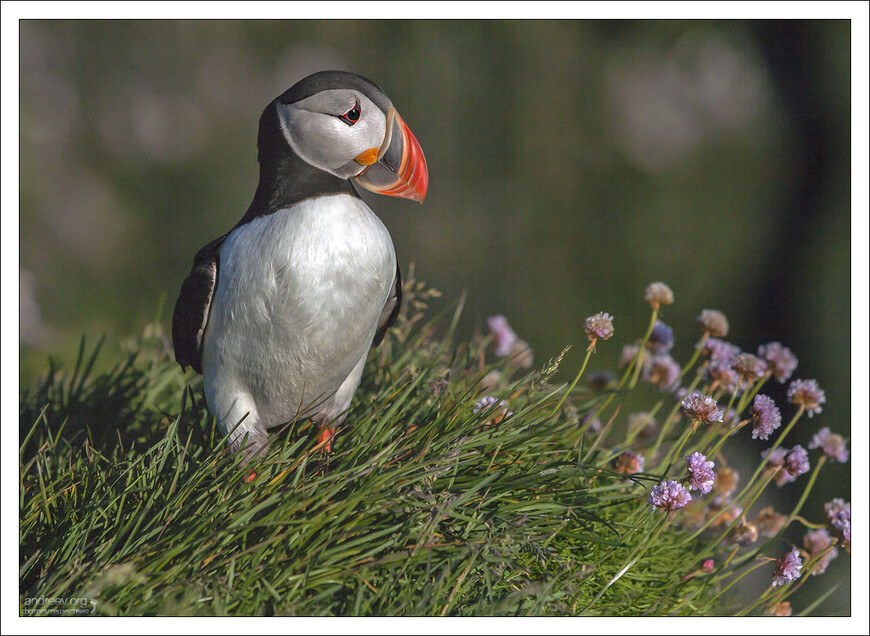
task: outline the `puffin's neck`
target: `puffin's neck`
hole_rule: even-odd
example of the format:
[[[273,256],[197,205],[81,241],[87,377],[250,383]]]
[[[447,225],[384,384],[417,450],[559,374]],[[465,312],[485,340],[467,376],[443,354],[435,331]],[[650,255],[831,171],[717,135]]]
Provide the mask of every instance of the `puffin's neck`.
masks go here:
[[[306,199],[335,194],[346,194],[357,197],[358,195],[348,180],[342,179],[308,164],[294,152],[287,142],[279,123],[274,101],[265,110],[260,120],[258,143],[258,158],[260,166],[259,182],[253,199],[246,213],[238,225],[244,224],[258,217],[268,215]]]

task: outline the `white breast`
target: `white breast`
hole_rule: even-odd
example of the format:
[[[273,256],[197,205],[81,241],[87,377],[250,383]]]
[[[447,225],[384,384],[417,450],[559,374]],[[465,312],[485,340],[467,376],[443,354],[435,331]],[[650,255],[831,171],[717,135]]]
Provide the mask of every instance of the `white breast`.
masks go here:
[[[283,424],[299,412],[310,417],[317,410],[310,407],[332,397],[370,347],[379,317],[391,289],[396,269],[396,258],[390,235],[382,223],[361,199],[345,195],[336,195],[305,201],[271,215],[257,219],[233,231],[221,248],[218,284],[205,337],[203,361],[207,400],[217,414],[229,407],[234,392],[242,393],[253,402],[259,419],[266,427]]]

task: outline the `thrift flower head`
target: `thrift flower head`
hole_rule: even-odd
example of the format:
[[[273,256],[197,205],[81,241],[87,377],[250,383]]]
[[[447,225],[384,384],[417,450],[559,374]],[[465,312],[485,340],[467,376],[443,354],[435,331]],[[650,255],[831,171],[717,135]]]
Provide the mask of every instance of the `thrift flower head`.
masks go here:
[[[682,411],[690,420],[706,423],[722,422],[724,413],[718,409],[717,402],[712,397],[704,395],[698,392],[694,392],[682,399],[681,406]]]
[[[798,360],[790,350],[778,342],[772,342],[758,347],[758,356],[767,362],[768,367],[779,382],[783,383],[791,377],[798,364]]]
[[[748,353],[742,353],[734,357],[733,368],[744,381],[749,382],[753,382],[764,377],[767,370],[766,365],[760,358]]]
[[[643,456],[630,451],[624,451],[611,461],[611,465],[615,472],[626,475],[637,473],[643,471],[645,461]]]
[[[850,509],[843,509],[836,512],[832,520],[832,525],[836,535],[847,552],[850,552],[851,540],[851,513]]]
[[[821,448],[826,455],[842,463],[848,462],[849,457],[849,452],[846,448],[846,444],[844,438],[837,434],[831,433],[829,427],[823,427],[813,438],[809,446],[810,449]]]
[[[587,318],[585,322],[585,331],[590,341],[594,342],[597,339],[606,340],[612,337],[614,331],[612,323],[613,317],[604,312],[600,312]]]
[[[791,403],[804,407],[809,417],[822,411],[821,405],[825,403],[826,399],[824,391],[820,389],[815,380],[795,380],[789,385],[787,396]]]
[[[661,321],[656,321],[646,346],[655,354],[668,353],[672,348],[674,344],[674,336],[673,329]]]
[[[769,506],[761,510],[758,514],[755,520],[755,524],[763,536],[772,537],[777,535],[786,521],[786,515],[775,512],[774,508]]]
[[[765,395],[759,394],[755,396],[751,410],[751,415],[753,423],[752,438],[766,440],[772,432],[780,427],[781,423],[781,414],[773,399]]]
[[[672,291],[669,286],[662,282],[654,282],[647,286],[645,292],[644,299],[651,304],[654,309],[658,309],[660,305],[671,305],[674,301],[674,296]]]
[[[707,461],[706,457],[701,452],[695,452],[686,458],[687,466],[690,477],[690,482],[689,486],[690,490],[700,490],[702,494],[708,494],[712,489],[715,478],[715,474],[713,470],[715,464],[711,461]]]
[[[790,474],[795,477],[808,472],[810,468],[810,464],[807,452],[802,446],[796,445],[786,453],[783,459],[783,468]]]
[[[493,336],[495,347],[494,352],[497,356],[502,357],[507,356],[510,352],[517,340],[517,335],[508,323],[507,319],[502,315],[496,315],[488,318],[487,323]]]
[[[832,523],[840,511],[847,511],[851,512],[851,507],[850,502],[846,502],[841,498],[836,498],[829,502],[823,505],[829,521]]]
[[[679,377],[680,371],[680,367],[676,361],[668,353],[653,355],[646,379],[652,384],[662,389],[669,389],[674,385]]]
[[[651,491],[648,501],[653,507],[672,512],[685,506],[692,499],[690,494],[686,488],[678,482],[670,480],[666,480],[655,486]]]
[[[773,574],[773,578],[772,587],[788,584],[801,576],[802,561],[798,550],[795,548],[784,555],[777,561]]]
[[[698,318],[707,333],[716,338],[721,338],[727,336],[729,329],[729,325],[726,316],[721,312],[717,310],[710,310],[704,309]]]
[[[762,457],[766,458],[768,467],[773,468],[778,468],[782,466],[788,450],[782,447],[778,447],[772,453],[770,448],[762,452]],[[796,480],[796,476],[784,469],[782,470],[777,470],[774,478],[777,485],[781,487],[785,484]]]
[[[639,348],[638,344],[629,344],[624,346],[621,352],[619,362],[620,367],[627,367],[638,354]],[[642,373],[648,373],[651,363],[651,357],[650,352],[645,348],[641,353],[641,365]]]
[[[834,541],[834,537],[832,537],[826,529],[819,529],[808,532],[803,539],[804,546],[812,557],[826,550]],[[819,575],[824,573],[830,561],[837,557],[838,553],[836,549],[832,549],[818,560],[810,572],[811,575]]]
[[[714,570],[715,564],[714,559],[707,559],[702,562],[701,569],[704,573],[710,573]]]
[[[740,348],[732,344],[717,338],[711,337],[706,340],[702,353],[709,358],[711,362],[719,362],[726,364],[730,367],[737,355],[741,353]]]
[[[712,360],[709,365],[707,372],[713,383],[711,390],[718,388],[722,389],[725,393],[734,394],[738,389],[740,385],[740,379],[738,373],[733,369],[731,364],[717,360]]]

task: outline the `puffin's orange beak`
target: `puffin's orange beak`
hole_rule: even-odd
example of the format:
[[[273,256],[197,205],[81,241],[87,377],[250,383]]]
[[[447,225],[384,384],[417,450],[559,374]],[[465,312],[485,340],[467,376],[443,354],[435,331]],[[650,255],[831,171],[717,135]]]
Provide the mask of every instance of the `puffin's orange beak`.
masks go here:
[[[359,185],[366,189],[379,194],[409,199],[422,203],[426,195],[428,187],[428,170],[426,161],[420,145],[408,127],[392,106],[387,115],[385,140],[377,154],[377,159],[360,174],[354,178]],[[358,162],[364,165],[373,159],[368,150],[357,158]]]

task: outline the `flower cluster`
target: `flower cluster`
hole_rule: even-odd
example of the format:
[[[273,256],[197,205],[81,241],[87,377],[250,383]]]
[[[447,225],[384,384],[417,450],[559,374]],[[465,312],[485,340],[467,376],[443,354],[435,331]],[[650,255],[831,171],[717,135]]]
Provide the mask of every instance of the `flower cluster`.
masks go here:
[[[798,360],[790,350],[778,342],[772,342],[765,345],[759,346],[757,353],[760,358],[765,361],[769,369],[778,382],[783,383],[789,379],[798,365]]]
[[[803,538],[803,543],[777,558],[772,579],[773,591],[802,577],[802,569],[813,575],[823,574],[841,549],[851,550],[851,505],[835,499],[824,506],[830,523],[826,530],[799,515],[810,490],[816,482],[824,457],[816,466],[797,507],[788,517],[769,506],[753,515],[754,504],[770,480],[783,487],[811,469],[806,445],[782,446],[783,441],[804,413],[809,417],[821,413],[827,397],[815,380],[791,379],[798,365],[797,356],[779,342],[768,342],[750,353],[725,340],[729,332],[728,318],[720,311],[705,308],[697,318],[704,330],[689,364],[682,368],[674,357],[674,330],[657,317],[662,306],[673,304],[673,291],[661,282],[647,286],[644,296],[653,308],[653,320],[647,336],[624,346],[620,355],[621,377],[614,375],[587,377],[589,391],[582,397],[586,406],[566,406],[570,424],[581,425],[580,435],[595,433],[595,443],[581,455],[583,461],[612,469],[601,473],[605,485],[631,493],[648,475],[659,474],[645,501],[653,509],[667,513],[658,530],[672,524],[694,532],[693,538],[704,532],[717,538],[709,547],[711,556],[730,554],[720,571],[725,578],[747,566],[760,537],[776,539],[792,521],[800,520],[812,529]],[[729,466],[723,449],[730,436],[737,435],[744,426],[751,429],[752,440],[776,440],[773,447],[762,453],[762,463],[742,489],[738,488],[739,473]],[[660,389],[655,408],[616,419],[622,405],[610,406],[611,401],[634,389],[639,379]],[[587,318],[582,326],[590,343],[582,369],[564,394],[570,397],[598,342],[614,337],[613,316],[601,311]],[[819,429],[808,446],[841,463],[849,460],[848,441],[826,427]],[[501,315],[488,319],[498,356],[515,349],[518,338]],[[766,614],[789,615],[792,607],[778,593],[765,595]],[[788,402],[800,408],[784,427],[783,413],[772,396],[786,392]],[[506,402],[484,397],[474,410],[493,409],[509,414]],[[774,381],[789,387],[766,394],[759,392]],[[683,580],[714,570],[712,558],[707,569],[694,569]],[[679,476],[675,463],[681,457],[687,470]],[[743,558],[730,559],[743,548]],[[508,387],[507,370],[501,389]],[[631,396],[645,399],[649,392]],[[699,432],[701,424],[711,425]],[[773,544],[768,541],[759,552]]]
[[[781,423],[781,414],[774,401],[766,395],[759,394],[755,396],[751,410],[751,415],[753,423],[752,438],[767,440],[769,436],[772,432],[780,427]]]
[[[690,419],[694,421],[710,424],[723,421],[724,413],[718,409],[718,404],[712,397],[704,395],[698,392],[694,392],[683,399],[681,403],[682,412]]]
[[[804,408],[810,418],[815,414],[821,413],[822,410],[821,405],[826,402],[825,392],[821,390],[815,380],[795,380],[790,384],[787,392],[787,396],[790,402]]]
[[[598,339],[607,340],[613,336],[614,330],[612,323],[613,317],[604,312],[600,312],[587,318],[585,322],[584,328],[589,340],[593,342]]]
[[[818,529],[809,532],[805,535],[803,540],[804,546],[812,558],[818,554],[824,553],[822,557],[817,561],[810,571],[810,575],[819,575],[825,572],[829,563],[839,554],[835,548],[828,549],[836,541],[826,529]]]
[[[795,548],[777,560],[775,568],[774,568],[772,585],[775,587],[787,584],[795,580],[801,576],[802,561],[798,550]]]
[[[707,494],[712,490],[715,478],[714,467],[714,462],[710,461],[700,452],[694,452],[693,454],[685,458],[688,465],[687,467],[690,477],[689,490],[700,490],[702,494]]]
[[[647,302],[649,302],[654,309],[658,309],[660,305],[671,305],[674,301],[674,295],[669,286],[662,282],[653,282],[646,288],[644,297]]]
[[[813,438],[809,446],[810,449],[821,448],[824,454],[842,463],[848,462],[849,457],[849,452],[846,447],[846,443],[844,438],[837,434],[831,433],[829,427],[822,427]]]
[[[699,315],[698,319],[708,334],[715,338],[722,338],[728,335],[729,328],[729,324],[725,315],[721,312],[717,310],[710,310],[706,309]]]
[[[528,343],[518,337],[503,315],[496,315],[487,319],[487,323],[493,338],[495,356],[501,357],[509,357],[515,367],[528,369],[532,367],[534,359],[534,354]]]
[[[677,510],[685,506],[691,501],[692,497],[686,488],[678,482],[670,480],[666,480],[655,486],[653,488],[649,496],[648,501],[653,507],[670,512]]]

